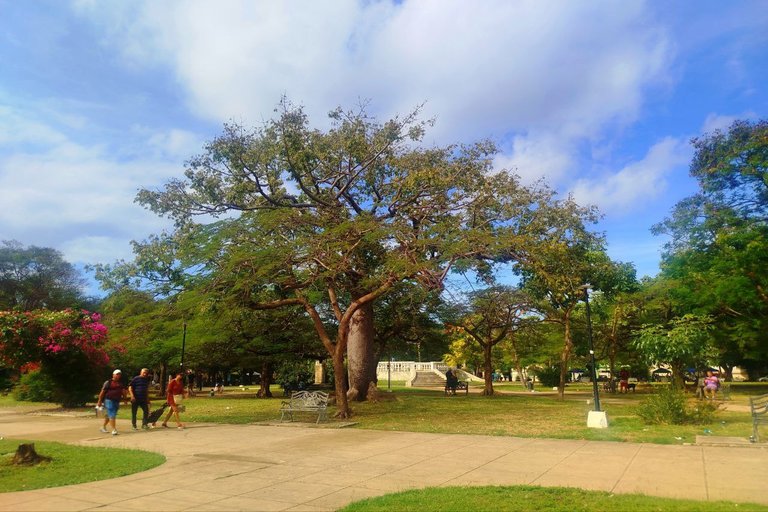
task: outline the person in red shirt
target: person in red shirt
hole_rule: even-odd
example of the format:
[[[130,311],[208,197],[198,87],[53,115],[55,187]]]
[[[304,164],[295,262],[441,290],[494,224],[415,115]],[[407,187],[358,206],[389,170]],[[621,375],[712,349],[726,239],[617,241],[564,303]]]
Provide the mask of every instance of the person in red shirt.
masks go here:
[[[179,408],[184,396],[183,372],[176,372],[173,379],[169,382],[166,393],[167,402],[170,407],[170,409],[165,419],[162,424],[162,427],[168,428],[167,421],[174,415],[177,423],[177,427],[180,431],[184,429],[184,424],[180,421]]]

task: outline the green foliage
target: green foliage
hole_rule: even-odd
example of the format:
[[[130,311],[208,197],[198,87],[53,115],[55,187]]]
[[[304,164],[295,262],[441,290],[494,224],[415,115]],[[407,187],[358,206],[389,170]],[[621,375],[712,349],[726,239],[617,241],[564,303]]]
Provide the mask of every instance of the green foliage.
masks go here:
[[[764,334],[768,328],[768,274],[765,270],[768,262],[768,121],[763,120],[756,122],[736,121],[725,131],[718,130],[692,140],[695,152],[690,168],[690,175],[698,181],[699,192],[679,202],[663,222],[653,227],[654,233],[670,235],[662,267],[662,278],[674,281],[671,297],[679,313],[707,314],[713,317],[720,334],[714,339],[722,364],[768,368],[768,354],[764,347]]]
[[[696,405],[691,405],[690,400],[684,392],[671,386],[664,386],[644,400],[638,407],[637,414],[648,424],[670,425],[701,424],[710,424],[714,419],[717,406],[711,402],[696,401]]]
[[[82,293],[83,280],[75,268],[63,259],[62,254],[54,249],[31,246],[26,248],[16,241],[1,241],[0,246],[0,309],[19,309],[24,311],[44,308],[52,310],[88,306],[88,301]]]
[[[678,318],[674,318],[666,325],[645,325],[637,331],[633,346],[643,353],[649,363],[667,363],[673,367],[673,374],[680,388],[683,383],[683,370],[688,367],[699,368],[706,365],[708,360],[714,357],[716,353],[712,344],[712,319],[708,317],[699,317],[689,314]]]
[[[549,388],[553,387],[558,386],[560,379],[560,370],[559,366],[546,366],[537,368],[534,372],[542,386]]]
[[[306,361],[287,361],[279,365],[275,373],[275,381],[284,389],[288,389],[295,390],[308,388],[314,381],[314,362]]]
[[[38,370],[34,370],[22,375],[13,391],[13,395],[15,399],[20,401],[51,402],[54,400],[54,392],[56,385],[50,376]]]

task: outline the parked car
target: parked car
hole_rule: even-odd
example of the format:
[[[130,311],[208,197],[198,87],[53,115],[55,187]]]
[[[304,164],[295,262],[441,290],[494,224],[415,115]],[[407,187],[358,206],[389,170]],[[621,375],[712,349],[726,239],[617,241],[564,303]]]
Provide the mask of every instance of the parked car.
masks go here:
[[[768,382],[768,376],[764,376],[766,377],[762,377],[757,380],[760,382]]]

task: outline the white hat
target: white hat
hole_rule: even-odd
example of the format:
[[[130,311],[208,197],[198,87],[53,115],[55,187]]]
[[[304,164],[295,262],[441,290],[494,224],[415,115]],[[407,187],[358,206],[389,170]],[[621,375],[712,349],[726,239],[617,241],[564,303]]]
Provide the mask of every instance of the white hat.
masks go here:
[[[113,375],[120,374],[121,374],[121,370],[120,369],[116,369],[113,371]]]

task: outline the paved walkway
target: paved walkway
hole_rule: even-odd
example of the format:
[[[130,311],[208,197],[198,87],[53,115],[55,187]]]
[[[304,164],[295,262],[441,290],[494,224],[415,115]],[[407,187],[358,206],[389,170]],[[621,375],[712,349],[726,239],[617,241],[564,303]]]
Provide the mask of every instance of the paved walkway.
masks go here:
[[[194,511],[246,510],[253,511],[331,511],[359,499],[411,488],[433,486],[528,484],[547,486],[569,486],[613,492],[708,500],[768,503],[765,484],[768,473],[768,447],[679,446],[503,437],[392,432],[289,425],[280,426],[191,424],[186,430],[158,429],[146,432],[131,432],[127,423],[119,420],[120,436],[99,434],[99,419],[23,415],[8,409],[0,409],[0,435],[10,438],[53,440],[87,446],[112,446],[158,451],[166,455],[167,463],[146,472],[110,480],[56,488],[0,494],[0,510],[27,511],[133,510]]]

